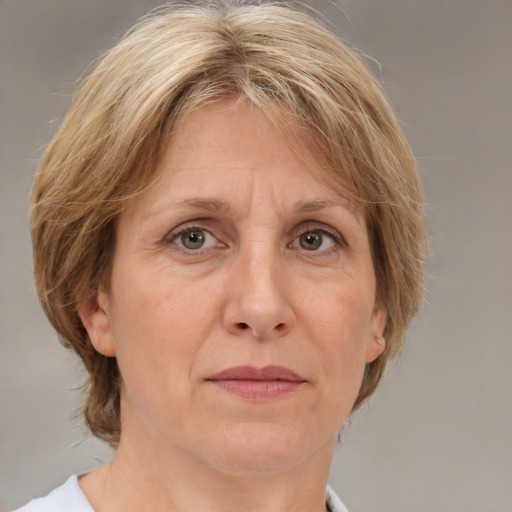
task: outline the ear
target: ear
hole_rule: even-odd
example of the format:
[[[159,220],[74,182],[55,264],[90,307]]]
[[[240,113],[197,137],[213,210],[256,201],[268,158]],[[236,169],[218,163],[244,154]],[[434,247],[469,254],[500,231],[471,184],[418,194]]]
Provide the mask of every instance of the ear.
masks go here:
[[[385,329],[387,317],[387,309],[383,304],[377,303],[373,309],[370,324],[370,338],[368,341],[366,348],[366,362],[369,363],[378,358],[384,351],[386,346],[386,342],[383,336],[383,333]]]
[[[110,306],[107,293],[101,289],[93,296],[83,303],[78,309],[78,313],[83,324],[95,349],[101,354],[108,357],[112,357],[116,355],[115,347],[113,338],[110,315],[109,317]]]

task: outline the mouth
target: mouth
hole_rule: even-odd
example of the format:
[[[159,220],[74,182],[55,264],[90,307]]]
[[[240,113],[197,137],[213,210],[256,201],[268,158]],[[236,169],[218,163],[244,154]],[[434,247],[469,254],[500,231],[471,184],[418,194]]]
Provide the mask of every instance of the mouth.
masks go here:
[[[275,399],[288,395],[297,391],[301,386],[307,382],[304,378],[287,368],[280,366],[268,366],[261,368],[257,368],[249,366],[239,366],[224,370],[206,379],[206,380],[222,390],[240,397],[257,401],[263,401]]]

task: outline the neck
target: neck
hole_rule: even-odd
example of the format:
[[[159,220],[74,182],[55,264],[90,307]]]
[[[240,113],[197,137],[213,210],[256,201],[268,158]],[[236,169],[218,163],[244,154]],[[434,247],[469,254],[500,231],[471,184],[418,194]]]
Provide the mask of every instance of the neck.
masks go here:
[[[137,511],[145,509],[150,503],[152,512],[187,512],[194,510],[217,512],[240,510],[247,512],[325,512],[325,493],[333,444],[324,447],[306,459],[282,471],[266,472],[253,471],[249,473],[221,471],[191,458],[175,449],[149,448],[146,443],[129,442],[123,436],[114,459],[108,464],[81,479],[80,486],[96,512]]]

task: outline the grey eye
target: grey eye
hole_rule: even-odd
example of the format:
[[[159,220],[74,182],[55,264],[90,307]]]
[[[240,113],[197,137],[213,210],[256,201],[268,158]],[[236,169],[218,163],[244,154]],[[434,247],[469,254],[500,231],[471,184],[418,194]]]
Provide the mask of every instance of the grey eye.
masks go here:
[[[173,243],[187,250],[196,251],[202,249],[209,249],[221,245],[215,237],[207,230],[197,227],[191,227],[186,229],[185,229],[176,235],[173,240]]]
[[[295,238],[291,246],[313,252],[326,252],[330,249],[339,244],[335,236],[324,230],[319,229],[305,231]]]
[[[204,230],[195,229],[197,230],[192,230],[182,233],[180,237],[181,243],[183,247],[193,250],[202,248],[206,240],[206,236]]]
[[[226,246],[222,243],[206,229],[198,226],[188,226],[175,233],[170,239],[170,243],[181,248],[186,251],[199,253],[201,250],[205,250],[224,247]]]
[[[316,250],[322,246],[323,240],[323,235],[319,232],[310,231],[304,233],[299,236],[299,244],[303,249],[312,251]]]

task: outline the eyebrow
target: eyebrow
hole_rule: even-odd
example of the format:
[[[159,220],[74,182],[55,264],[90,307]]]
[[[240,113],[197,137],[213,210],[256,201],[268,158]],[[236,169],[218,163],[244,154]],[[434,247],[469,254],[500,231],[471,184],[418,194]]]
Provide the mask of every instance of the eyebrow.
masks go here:
[[[161,208],[156,209],[149,212],[146,218],[157,214],[169,208],[176,207],[191,207],[194,209],[211,213],[221,213],[227,215],[233,213],[233,210],[228,202],[211,198],[196,197],[198,198],[191,198],[181,201],[167,203]]]
[[[150,212],[146,217],[150,217],[170,207],[191,207],[196,210],[211,213],[220,213],[226,215],[233,215],[234,211],[229,202],[213,198],[203,197],[196,197],[177,202],[173,202],[166,204],[163,208],[159,208]],[[341,207],[349,211],[355,215],[358,211],[355,205],[347,199],[340,197],[339,199],[333,200],[313,200],[309,201],[301,200],[296,202],[293,207],[294,213],[301,214],[318,211],[331,207]]]
[[[214,213],[219,213],[228,214],[233,213],[233,210],[228,202],[211,198],[193,198],[185,200],[180,204],[190,206],[196,209]]]
[[[305,213],[317,211],[321,210],[325,208],[334,207],[341,207],[348,210],[352,213],[356,213],[358,210],[354,204],[348,200],[342,197],[338,198],[340,199],[334,200],[322,200],[302,201],[298,201],[294,206],[294,213]]]

